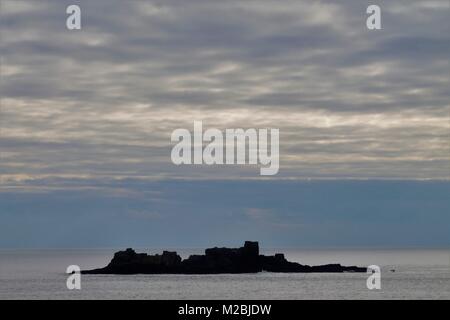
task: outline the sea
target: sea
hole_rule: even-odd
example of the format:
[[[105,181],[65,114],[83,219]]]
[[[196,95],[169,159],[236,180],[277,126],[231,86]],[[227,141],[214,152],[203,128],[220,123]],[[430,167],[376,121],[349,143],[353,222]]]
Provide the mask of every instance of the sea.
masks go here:
[[[69,265],[78,265],[82,270],[106,266],[117,249],[72,249],[18,250],[6,249],[0,250],[0,299],[450,299],[450,249],[307,249],[279,248],[263,250],[264,254],[283,252],[288,260],[311,265],[334,263],[363,266],[378,265],[381,269],[381,288],[369,290],[366,283],[370,274],[362,273],[275,273],[263,272],[255,274],[189,275],[81,275],[81,290],[69,290],[66,285],[67,277],[66,270]],[[191,254],[203,253],[202,249],[177,249],[184,259]],[[159,249],[140,248],[135,251],[154,254],[163,251]]]

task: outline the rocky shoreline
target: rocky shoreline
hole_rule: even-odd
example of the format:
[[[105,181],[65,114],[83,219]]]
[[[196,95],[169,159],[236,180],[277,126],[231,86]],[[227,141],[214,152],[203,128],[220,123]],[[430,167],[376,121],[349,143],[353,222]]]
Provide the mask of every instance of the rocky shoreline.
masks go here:
[[[229,273],[236,274],[241,273],[276,272],[311,273],[330,272],[328,273],[351,272],[366,272],[368,268],[353,266],[343,266],[339,264],[330,264],[315,266],[304,265],[286,260],[283,253],[278,253],[272,256],[260,255],[258,242],[246,241],[243,247],[237,248],[219,248],[215,247],[206,249],[204,255],[192,255],[188,258],[183,260],[176,252],[163,251],[163,254],[150,255],[143,253],[136,253],[133,249],[129,248],[124,251],[120,251],[115,253],[113,258],[107,266],[103,268],[82,271],[83,274],[216,274]]]

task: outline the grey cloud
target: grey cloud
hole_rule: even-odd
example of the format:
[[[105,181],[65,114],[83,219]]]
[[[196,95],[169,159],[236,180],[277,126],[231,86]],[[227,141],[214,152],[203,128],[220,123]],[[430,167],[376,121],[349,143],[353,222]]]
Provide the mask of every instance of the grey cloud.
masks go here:
[[[282,134],[280,175],[284,177],[361,177],[448,178],[448,151],[444,147],[448,137],[449,88],[448,79],[449,33],[445,31],[448,14],[442,8],[445,1],[431,5],[424,1],[382,1],[383,31],[370,32],[365,27],[365,1],[331,1],[312,4],[300,1],[237,1],[215,2],[199,0],[187,3],[182,1],[79,1],[83,15],[83,30],[71,33],[65,29],[65,7],[73,1],[40,1],[38,6],[29,6],[30,2],[21,0],[19,5],[14,1],[2,1],[5,8],[1,14],[2,99],[1,120],[3,158],[0,170],[10,175],[50,175],[79,174],[111,176],[254,177],[254,169],[174,168],[169,159],[171,130],[181,126],[191,126],[193,120],[204,120],[208,125],[220,127],[279,127]]]

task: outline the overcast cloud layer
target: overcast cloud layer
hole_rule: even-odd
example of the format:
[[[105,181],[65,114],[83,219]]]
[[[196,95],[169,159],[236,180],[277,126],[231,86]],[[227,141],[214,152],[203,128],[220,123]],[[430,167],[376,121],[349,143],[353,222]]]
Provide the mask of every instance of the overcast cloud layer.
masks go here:
[[[280,128],[281,162],[279,178],[385,178],[440,179],[449,177],[449,42],[448,1],[381,1],[383,30],[369,31],[365,25],[367,3],[363,1],[114,1],[3,1],[1,9],[2,105],[1,110],[1,171],[5,185],[23,184],[29,179],[123,177],[152,178],[180,177],[184,178],[259,177],[257,167],[175,167],[170,160],[170,134],[176,127],[191,128],[194,120],[203,120],[205,127],[231,128],[268,127]],[[80,4],[82,11],[82,31],[70,32],[65,27],[65,7],[73,3]]]

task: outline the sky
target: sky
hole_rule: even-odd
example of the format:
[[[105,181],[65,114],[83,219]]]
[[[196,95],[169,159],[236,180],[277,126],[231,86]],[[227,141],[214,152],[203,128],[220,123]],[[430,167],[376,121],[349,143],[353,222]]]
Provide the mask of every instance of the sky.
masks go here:
[[[354,246],[450,246],[450,61],[449,1],[376,1],[381,8],[382,30],[366,29],[366,7],[375,1],[342,1],[245,1],[175,0],[153,1],[0,0],[0,97],[0,247],[66,247],[239,245],[245,240],[260,240],[262,246],[309,246],[313,247]],[[278,128],[280,132],[280,170],[276,176],[261,177],[256,166],[175,166],[170,160],[172,130],[179,128],[193,129],[193,121],[203,121],[204,128]],[[82,30],[71,31],[66,28],[66,6],[77,3],[81,8]]]

